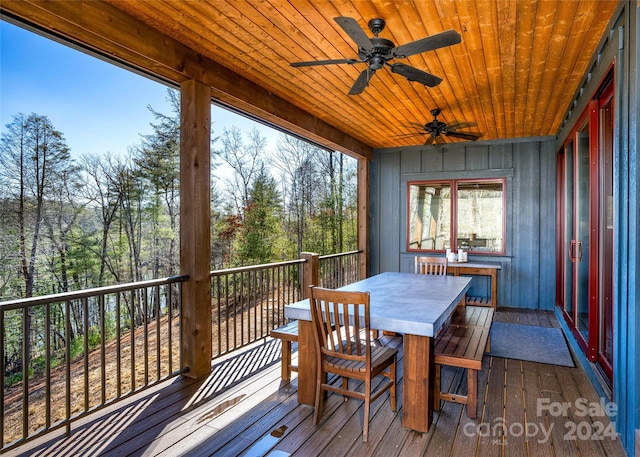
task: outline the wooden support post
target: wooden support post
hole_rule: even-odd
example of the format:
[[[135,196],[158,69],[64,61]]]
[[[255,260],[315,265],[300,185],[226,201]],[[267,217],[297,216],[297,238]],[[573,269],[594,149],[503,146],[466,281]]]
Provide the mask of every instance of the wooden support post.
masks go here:
[[[358,273],[358,278],[363,279],[369,276],[369,204],[370,200],[369,183],[369,160],[362,158],[358,160],[357,190],[358,194],[357,208],[358,232],[358,250],[362,251],[359,256]]]
[[[309,286],[314,285],[319,285],[319,256],[317,253],[301,252],[301,257],[306,260],[306,262],[303,267],[303,275],[302,294],[302,298],[309,298]]]
[[[181,315],[182,333],[182,362],[185,375],[194,378],[202,378],[211,372],[212,342],[210,267],[211,250],[210,245],[210,139],[211,113],[211,89],[206,85],[193,79],[181,83],[180,185],[180,264],[181,274],[189,275],[189,280],[183,285],[183,307]]]
[[[424,336],[405,334],[403,339],[404,356],[403,360],[402,427],[422,432],[428,432],[432,421],[432,416],[435,385],[435,372],[433,338]]]

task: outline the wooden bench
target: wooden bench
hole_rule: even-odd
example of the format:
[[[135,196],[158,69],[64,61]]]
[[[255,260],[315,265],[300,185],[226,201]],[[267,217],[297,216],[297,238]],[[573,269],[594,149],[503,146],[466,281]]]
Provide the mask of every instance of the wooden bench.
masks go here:
[[[467,404],[467,414],[469,418],[477,418],[477,373],[481,370],[483,357],[489,346],[489,335],[494,312],[493,308],[466,306],[458,306],[449,322],[435,338],[434,351],[435,372],[434,387],[434,410],[440,410],[440,400],[458,403]],[[441,365],[458,367],[467,369],[467,396],[441,391]]]
[[[293,342],[298,342],[298,321],[294,320],[289,323],[270,332],[270,336],[282,340],[281,376],[282,380],[290,381],[291,377],[291,372],[293,371],[297,372],[298,368],[297,365],[292,365],[291,347]]]

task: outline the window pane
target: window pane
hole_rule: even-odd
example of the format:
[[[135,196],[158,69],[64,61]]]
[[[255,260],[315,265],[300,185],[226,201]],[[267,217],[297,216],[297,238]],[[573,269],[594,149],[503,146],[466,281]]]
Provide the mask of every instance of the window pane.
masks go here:
[[[457,188],[457,248],[478,252],[501,252],[503,248],[503,182],[459,182]]]
[[[443,183],[431,183],[427,184],[409,184],[409,249],[426,250],[444,250],[449,245],[451,210],[451,189],[449,184]]]

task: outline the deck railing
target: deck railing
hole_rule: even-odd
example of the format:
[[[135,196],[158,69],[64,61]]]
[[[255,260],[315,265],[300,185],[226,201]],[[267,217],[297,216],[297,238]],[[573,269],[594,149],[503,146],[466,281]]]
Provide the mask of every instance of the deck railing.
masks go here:
[[[211,276],[212,318],[213,325],[212,346],[212,357],[216,358],[266,337],[272,329],[284,324],[284,305],[301,299],[301,281],[305,259],[291,261],[212,271]]]
[[[310,284],[317,284],[323,287],[336,288],[358,280],[358,264],[360,250],[342,253],[320,256],[308,253],[304,254],[302,259],[283,262],[221,270],[211,272],[212,296],[212,318],[213,324],[212,353],[214,358],[222,355],[267,337],[272,329],[279,327],[285,323],[284,308],[287,304],[300,300],[306,295],[304,288]]]
[[[182,290],[181,284],[188,276],[178,276],[168,278],[11,301],[0,303],[0,352],[4,361],[0,376],[0,438],[2,451],[54,429],[66,426],[69,433],[71,423],[94,411],[168,378],[180,374],[180,318]]]
[[[348,252],[319,256],[319,276],[318,285],[322,287],[335,289],[357,281],[364,278],[359,278],[359,257],[360,251],[351,251]]]
[[[180,373],[182,369],[181,351],[182,337],[180,318],[182,307],[182,284],[189,276],[178,276],[167,278],[10,301],[0,303],[0,351],[3,361],[0,380],[0,453],[52,430],[65,427],[70,434],[71,424],[93,412]],[[301,259],[284,262],[215,271],[211,272],[213,358],[217,357],[267,337],[271,329],[285,324],[284,305],[303,299],[308,284],[336,288],[358,280],[359,250],[331,255],[304,254]]]
[[[309,284],[317,284],[323,287],[336,288],[358,280],[358,270],[359,250],[343,253],[321,256],[313,254],[303,254],[303,258],[297,260],[221,270],[211,271],[213,337],[212,342],[212,353],[215,358],[267,337],[272,329],[279,327],[285,323],[284,308],[287,304],[301,300],[305,295],[304,287]]]

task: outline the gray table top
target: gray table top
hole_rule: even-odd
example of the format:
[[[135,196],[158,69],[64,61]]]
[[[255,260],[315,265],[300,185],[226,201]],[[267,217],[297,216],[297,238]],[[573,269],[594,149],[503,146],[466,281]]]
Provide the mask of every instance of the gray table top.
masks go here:
[[[376,329],[430,337],[435,336],[460,300],[464,297],[470,286],[471,278],[467,277],[422,275],[411,273],[386,272],[351,284],[339,289],[350,291],[369,291],[371,304],[370,313],[371,327]],[[311,314],[308,299],[285,306],[285,316],[292,319],[311,320]]]

